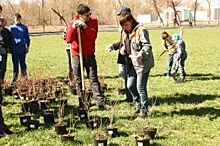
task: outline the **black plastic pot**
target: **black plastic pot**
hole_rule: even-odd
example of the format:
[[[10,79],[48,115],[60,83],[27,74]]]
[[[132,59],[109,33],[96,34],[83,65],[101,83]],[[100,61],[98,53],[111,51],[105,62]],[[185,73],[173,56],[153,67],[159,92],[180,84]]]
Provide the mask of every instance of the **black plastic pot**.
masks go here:
[[[94,137],[94,145],[97,146],[107,146],[107,137],[103,135],[98,135]]]
[[[70,91],[73,95],[77,95],[77,91],[75,87],[71,85],[69,85],[69,89]]]
[[[40,112],[39,107],[38,101],[36,100],[33,100],[29,101],[29,106],[30,112],[34,114],[38,114]]]
[[[106,131],[107,135],[113,138],[117,136],[118,128],[114,126],[108,126],[106,129]]]
[[[78,115],[81,121],[82,120],[87,120],[88,118],[87,112],[82,108],[79,108],[78,111]]]
[[[49,102],[51,104],[56,102],[56,98],[54,97],[49,97],[51,98],[47,98],[47,99]]]
[[[49,101],[47,100],[40,100],[39,103],[39,109],[41,110],[45,110],[49,108]]]
[[[67,141],[73,142],[75,138],[75,136],[70,134],[64,134],[66,135],[61,135],[61,142],[69,142]]]
[[[157,129],[152,127],[147,127],[143,129],[144,136],[145,135],[150,137],[150,139],[155,139],[155,136],[157,132]]]
[[[62,135],[67,134],[66,125],[63,123],[59,123],[55,124],[55,130],[58,135]]]
[[[43,118],[44,116],[44,124],[48,126],[49,125],[53,125],[55,121],[55,115],[53,110],[45,110],[44,113]]]
[[[28,112],[29,110],[29,102],[25,101],[26,102],[22,102],[20,106],[20,111],[23,112]]]
[[[37,120],[30,120],[28,124],[28,130],[31,130],[38,129],[39,125],[39,121]]]
[[[135,137],[136,142],[136,146],[150,146],[150,138],[146,136],[142,135]]]
[[[93,129],[98,127],[98,124],[96,119],[90,119],[86,121],[86,124],[87,128],[93,130]]]
[[[5,90],[4,88],[5,96],[9,96],[7,95],[12,96],[13,88],[14,87],[9,86],[11,87],[6,87]]]
[[[20,121],[21,125],[27,126],[30,120],[31,120],[31,116],[29,115],[20,115],[19,119],[20,117]]]
[[[120,95],[124,95],[126,92],[125,88],[118,88],[118,94]]]

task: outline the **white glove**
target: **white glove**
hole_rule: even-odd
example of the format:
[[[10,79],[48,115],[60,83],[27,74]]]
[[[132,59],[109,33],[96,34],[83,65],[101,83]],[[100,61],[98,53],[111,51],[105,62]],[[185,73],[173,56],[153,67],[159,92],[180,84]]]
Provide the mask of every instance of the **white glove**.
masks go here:
[[[84,29],[87,27],[87,26],[84,21],[83,21],[79,19],[77,21],[76,19],[73,23],[72,27],[75,28],[80,27]]]
[[[121,55],[125,55],[126,53],[125,45],[124,47],[123,45],[120,49],[120,53]]]
[[[67,26],[66,29],[65,27],[61,37],[63,40],[65,38],[67,30]]]
[[[113,45],[111,44],[112,45],[108,45],[106,50],[109,52],[113,51],[114,49]]]

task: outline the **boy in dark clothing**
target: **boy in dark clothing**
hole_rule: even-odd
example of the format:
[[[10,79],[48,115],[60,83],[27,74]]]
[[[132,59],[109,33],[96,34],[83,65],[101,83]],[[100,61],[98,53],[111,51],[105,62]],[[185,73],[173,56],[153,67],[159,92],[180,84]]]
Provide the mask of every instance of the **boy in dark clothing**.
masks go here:
[[[29,52],[30,40],[29,34],[27,26],[21,23],[22,18],[20,14],[16,12],[15,17],[15,22],[14,24],[10,26],[10,31],[12,35],[12,53],[13,71],[13,82],[15,82],[17,80],[19,72],[19,63],[21,67],[21,72],[23,77],[25,78],[27,75],[26,55]]]

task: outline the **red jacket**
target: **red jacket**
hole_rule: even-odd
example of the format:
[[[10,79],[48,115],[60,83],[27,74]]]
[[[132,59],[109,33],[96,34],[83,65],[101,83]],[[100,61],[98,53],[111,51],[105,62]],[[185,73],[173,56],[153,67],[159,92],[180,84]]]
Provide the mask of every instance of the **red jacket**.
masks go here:
[[[82,52],[83,56],[86,57],[94,55],[95,51],[95,41],[97,37],[98,27],[98,23],[97,19],[93,16],[91,16],[88,22],[86,22],[87,27],[86,28],[85,30],[81,29],[81,34]],[[77,28],[73,28],[72,25],[74,21],[80,18],[78,17],[80,16],[76,16],[75,20],[73,20],[69,23],[66,34],[64,38],[65,39],[67,43],[71,43],[71,45],[72,55],[79,56],[79,46],[78,41]]]

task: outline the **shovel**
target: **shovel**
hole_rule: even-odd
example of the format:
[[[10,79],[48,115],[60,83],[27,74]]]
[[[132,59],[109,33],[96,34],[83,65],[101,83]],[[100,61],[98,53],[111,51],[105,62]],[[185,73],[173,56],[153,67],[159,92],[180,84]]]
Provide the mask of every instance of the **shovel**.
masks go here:
[[[80,55],[79,53],[80,57],[79,55],[80,59],[80,66],[81,76],[82,88],[83,96],[85,92],[85,89],[84,79],[83,68],[83,62],[82,47],[81,40],[80,27],[77,27],[78,42],[79,44],[79,51]]]

